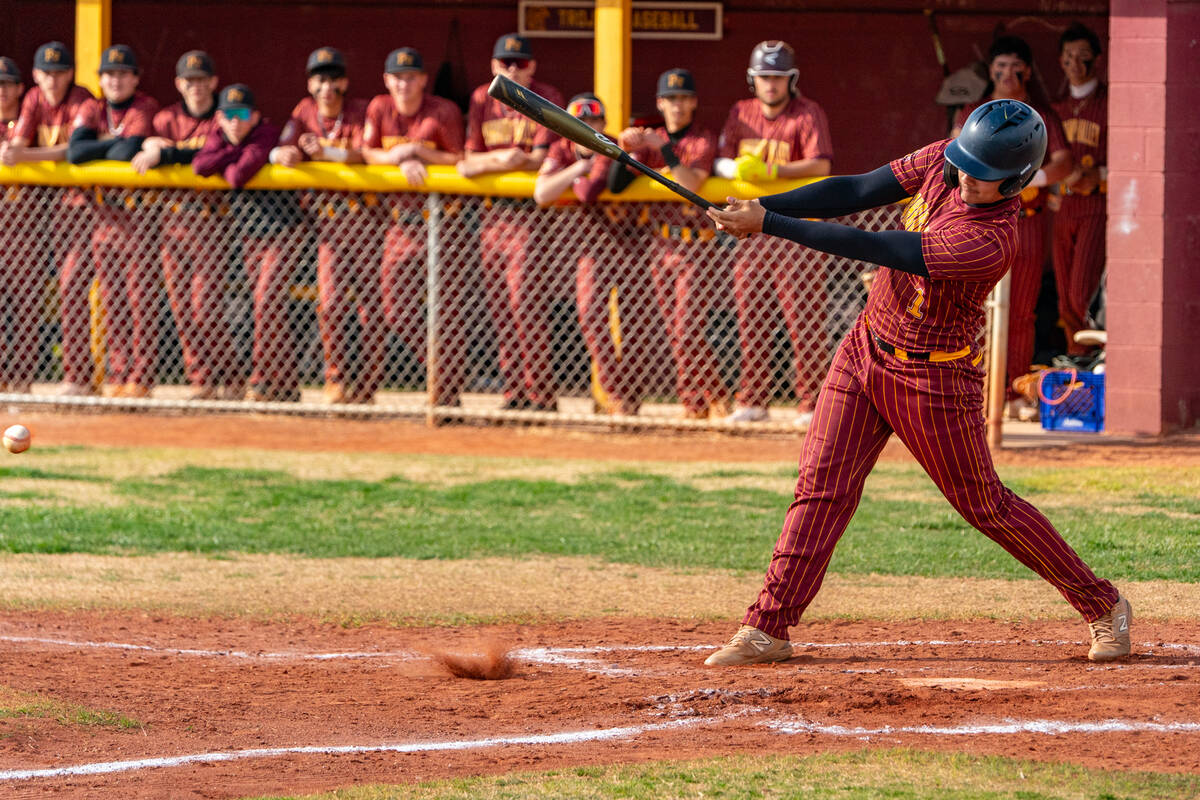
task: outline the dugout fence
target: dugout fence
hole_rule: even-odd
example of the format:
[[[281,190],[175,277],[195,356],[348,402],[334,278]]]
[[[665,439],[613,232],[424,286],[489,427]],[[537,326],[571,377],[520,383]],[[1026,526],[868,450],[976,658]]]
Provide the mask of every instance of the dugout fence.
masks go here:
[[[246,191],[174,167],[136,176],[127,163],[82,167],[42,164],[0,170],[0,244],[7,300],[2,310],[0,400],[31,405],[424,417],[434,422],[462,420],[779,431],[795,429],[825,373],[834,349],[864,305],[871,267],[770,238],[737,241],[717,234],[702,216],[641,178],[626,194],[591,205],[534,206],[529,173],[467,182],[449,168],[431,168],[429,184],[415,192],[394,169],[327,165],[265,169]],[[739,387],[770,408],[769,420],[731,425],[723,416]],[[872,231],[900,227],[900,206],[888,206],[840,220]],[[757,191],[747,184],[712,180],[704,192],[713,199]]]

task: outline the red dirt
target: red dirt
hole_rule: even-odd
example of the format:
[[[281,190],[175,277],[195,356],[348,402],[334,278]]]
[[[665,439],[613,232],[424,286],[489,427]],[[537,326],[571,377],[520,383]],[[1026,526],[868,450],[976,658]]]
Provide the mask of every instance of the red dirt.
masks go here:
[[[796,462],[801,438],[793,436],[736,435],[704,432],[671,434],[600,433],[559,428],[454,425],[434,428],[414,421],[305,418],[271,415],[214,415],[154,416],[143,414],[54,414],[44,412],[23,414],[4,423],[21,422],[33,431],[33,446],[60,445],[227,448],[238,447],[316,452],[382,452],[482,456],[623,460]],[[997,464],[1103,464],[1158,463],[1166,465],[1200,465],[1200,435],[1189,434],[1157,439],[1116,439],[1093,434],[1047,435],[1027,424],[1015,433],[1006,434],[1006,446],[995,453]],[[881,455],[884,460],[906,460],[912,457],[894,437]]]
[[[1160,624],[1135,621],[1135,656],[1111,666],[1087,663],[1083,623],[914,622],[909,624],[821,623],[795,629],[792,639],[846,647],[797,647],[798,656],[782,665],[724,670],[702,668],[703,649],[725,641],[734,623],[696,625],[674,620],[604,620],[482,630],[354,628],[231,620],[164,619],[136,614],[0,612],[0,684],[131,717],[145,724],[139,731],[61,725],[51,719],[0,719],[0,796],[225,798],[312,792],[370,782],[394,783],[575,765],[702,757],[739,752],[809,753],[896,745],[1077,763],[1095,767],[1200,773],[1200,646],[1200,622]],[[606,459],[795,461],[799,440],[706,434],[661,436],[462,426],[431,429],[416,423],[272,417],[26,414],[21,420],[34,431],[34,445],[221,447]],[[1093,437],[1056,445],[1033,438],[996,454],[1000,464],[1200,464],[1200,439],[1189,435],[1160,441],[1116,441]],[[164,766],[90,776],[8,779],[4,772],[261,748],[402,745],[457,742],[459,749],[288,754]],[[669,726],[606,740],[465,745],[470,741],[665,724]],[[680,649],[558,654],[596,659],[585,665],[530,659],[521,648],[667,645]],[[447,674],[447,659],[501,677],[503,651],[487,641],[518,648],[507,680],[467,680]],[[1036,721],[1143,726],[1120,734],[1056,729],[1054,735],[1020,726]],[[266,658],[263,653],[343,653],[359,651],[409,653],[376,658]],[[127,643],[152,649],[115,649],[16,641],[13,637]],[[1008,723],[1013,729],[967,735],[913,729]],[[238,651],[255,658],[169,652],[160,648]],[[909,455],[893,440],[883,457],[904,460]]]
[[[312,792],[370,782],[406,783],[434,778],[605,763],[695,758],[739,752],[807,753],[895,746],[1071,762],[1094,767],[1200,773],[1200,721],[1196,709],[1200,646],[1168,646],[1200,640],[1200,623],[1136,623],[1134,656],[1112,665],[1092,665],[1084,659],[1083,624],[966,622],[812,624],[793,630],[793,640],[834,646],[798,645],[797,656],[784,664],[735,669],[704,668],[704,652],[727,638],[733,626],[652,620],[607,620],[459,632],[452,629],[340,628],[307,623],[267,624],[241,620],[200,621],[107,613],[0,613],[0,670],[5,685],[136,718],[146,727],[132,731],[60,725],[49,719],[0,719],[0,796],[230,798],[263,794]],[[279,755],[138,769],[103,775],[10,780],[7,771],[276,747],[396,745],[454,743],[460,749]],[[481,639],[511,644],[518,671],[508,680],[484,681],[451,677],[419,651],[470,651]],[[1122,733],[1069,731],[1052,735],[1025,730],[953,735],[911,729],[1033,722],[1139,724],[1150,728]],[[604,741],[509,743],[465,747],[476,740],[548,735],[667,723],[679,724]],[[531,656],[528,648],[617,648],[557,655],[594,659],[574,666]],[[15,637],[133,644],[153,649],[133,650],[14,641]],[[297,654],[362,652],[392,653],[378,658],[302,659]],[[254,657],[188,654],[153,648],[235,651]],[[674,646],[667,650],[622,650],[623,645]]]

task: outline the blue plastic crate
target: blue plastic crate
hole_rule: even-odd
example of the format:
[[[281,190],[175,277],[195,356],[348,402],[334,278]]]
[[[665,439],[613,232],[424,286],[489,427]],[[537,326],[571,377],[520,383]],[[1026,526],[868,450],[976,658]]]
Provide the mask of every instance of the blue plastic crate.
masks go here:
[[[1044,430],[1099,432],[1103,431],[1105,412],[1105,375],[1088,372],[1074,372],[1070,370],[1046,370],[1039,379],[1039,415]]]

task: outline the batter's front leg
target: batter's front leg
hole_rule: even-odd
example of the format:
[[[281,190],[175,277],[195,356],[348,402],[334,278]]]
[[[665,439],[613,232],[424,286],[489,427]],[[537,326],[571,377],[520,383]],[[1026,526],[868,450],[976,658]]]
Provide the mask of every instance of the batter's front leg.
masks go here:
[[[834,549],[860,502],[863,484],[892,432],[866,393],[861,378],[867,344],[864,336],[851,333],[837,351],[826,383],[817,400],[812,424],[804,438],[794,502],[789,507],[760,595],[747,612],[742,622],[777,638],[785,638],[819,590]]]

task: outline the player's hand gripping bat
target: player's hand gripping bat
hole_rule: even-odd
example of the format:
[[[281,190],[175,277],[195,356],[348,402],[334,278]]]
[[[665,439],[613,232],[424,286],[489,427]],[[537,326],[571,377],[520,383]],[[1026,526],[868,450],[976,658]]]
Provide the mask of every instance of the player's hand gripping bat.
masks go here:
[[[543,97],[502,75],[497,75],[488,88],[488,94],[545,127],[586,148],[627,166],[658,182],[695,205],[705,209],[716,207],[712,203],[633,158],[607,137]]]

